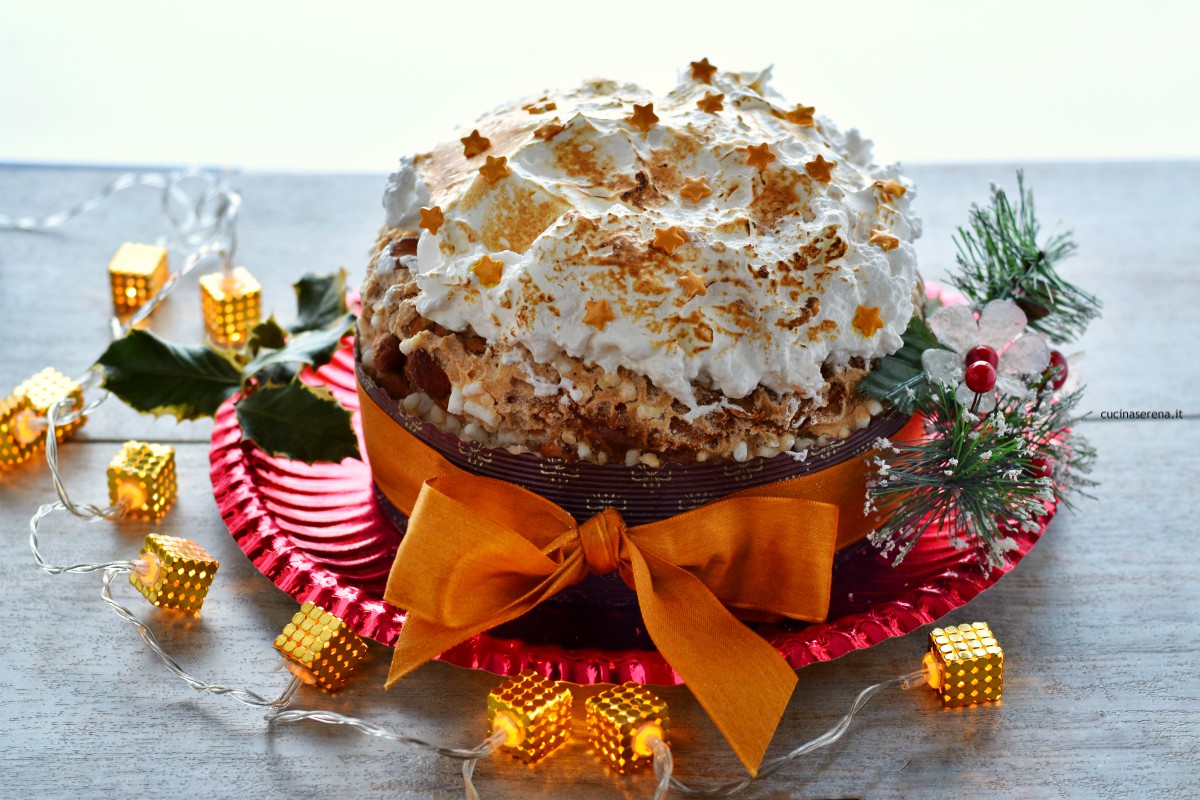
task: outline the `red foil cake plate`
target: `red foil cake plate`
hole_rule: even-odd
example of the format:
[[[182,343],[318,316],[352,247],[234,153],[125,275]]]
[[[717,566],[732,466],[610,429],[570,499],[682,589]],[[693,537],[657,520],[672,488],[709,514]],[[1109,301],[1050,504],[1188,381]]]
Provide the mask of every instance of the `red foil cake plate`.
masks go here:
[[[359,633],[391,647],[403,624],[405,614],[382,599],[387,579],[402,534],[376,499],[369,467],[362,461],[348,459],[339,464],[310,465],[268,455],[242,440],[233,404],[229,401],[219,410],[212,435],[211,476],[218,507],[237,543],[262,573],[299,602],[312,601],[339,617]],[[893,567],[865,542],[841,552],[835,560],[829,622],[816,624],[793,622],[754,626],[795,668],[845,655],[934,621],[960,607],[996,581],[1033,547],[1053,515],[1055,508],[1049,504],[1037,533],[1010,532],[1017,544],[1006,567],[982,574],[971,551],[953,549],[943,532],[928,531],[899,566]],[[500,636],[507,627],[470,639],[441,656],[442,661],[508,676],[530,669],[576,683],[681,683],[677,675],[655,650],[603,647],[586,629],[546,631],[547,636]],[[362,442],[352,341],[348,336],[329,364],[308,376],[310,382],[327,386],[354,415],[353,422]]]

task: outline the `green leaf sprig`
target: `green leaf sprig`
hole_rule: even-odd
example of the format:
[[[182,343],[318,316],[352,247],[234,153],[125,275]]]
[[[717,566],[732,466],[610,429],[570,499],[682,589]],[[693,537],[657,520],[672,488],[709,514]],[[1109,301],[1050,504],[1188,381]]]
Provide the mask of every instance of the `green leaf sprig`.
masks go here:
[[[305,367],[316,368],[328,363],[344,336],[352,329],[355,317],[345,303],[346,271],[325,275],[306,275],[295,284],[298,304],[297,321],[285,329],[273,316],[255,326],[240,349],[170,343],[148,331],[134,329],[121,339],[113,341],[97,362],[104,370],[104,387],[139,412],[157,415],[171,415],[182,421],[213,416],[228,399],[237,396],[235,407],[244,437],[269,453],[307,462],[335,462],[358,455],[357,439],[350,423],[350,415],[327,390],[305,384],[299,377]]]
[[[1046,502],[1069,501],[1070,494],[1083,493],[1094,484],[1087,476],[1096,455],[1088,443],[1069,429],[1079,420],[1072,414],[1081,396],[1080,390],[1054,400],[1052,389],[1034,401],[1007,397],[986,417],[975,416],[958,403],[949,387],[937,387],[915,405],[925,418],[928,435],[911,442],[881,441],[868,487],[867,513],[879,512],[883,522],[868,538],[898,565],[927,531],[945,528],[954,546],[975,548],[984,569],[1001,566],[1016,544],[1010,534],[1017,528],[1037,529],[1038,519],[1046,513]]]
[[[1042,333],[1055,343],[1071,341],[1082,334],[1090,322],[1100,315],[1101,301],[1063,279],[1056,266],[1077,249],[1070,232],[1056,234],[1039,242],[1040,224],[1036,216],[1032,192],[1025,188],[1023,172],[1017,171],[1017,200],[1011,201],[1003,189],[993,185],[990,206],[972,206],[968,225],[959,228],[956,235],[958,272],[949,281],[978,308],[991,300],[1012,299],[1026,313],[1031,328]]]

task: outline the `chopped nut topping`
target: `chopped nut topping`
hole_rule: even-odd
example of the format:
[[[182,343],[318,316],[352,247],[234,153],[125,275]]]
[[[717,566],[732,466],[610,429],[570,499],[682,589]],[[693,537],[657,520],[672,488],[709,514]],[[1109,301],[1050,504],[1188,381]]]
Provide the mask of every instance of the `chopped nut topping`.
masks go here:
[[[691,74],[691,78],[707,83],[711,83],[711,79],[717,71],[717,67],[709,63],[706,57],[697,62],[690,62]]]
[[[631,125],[643,131],[648,131],[659,121],[659,117],[654,113],[652,102],[644,105],[633,104],[634,112],[628,120]]]
[[[837,162],[826,161],[822,155],[818,154],[816,159],[805,164],[805,171],[816,181],[827,184],[832,181],[832,170],[837,166]]]
[[[489,139],[480,135],[477,129],[472,131],[469,136],[460,139],[464,149],[464,157],[468,159],[472,158],[485,152],[490,148],[491,144]]]
[[[697,203],[704,198],[710,196],[712,192],[711,188],[708,186],[706,177],[702,176],[697,178],[690,178],[686,179],[685,184],[680,191],[680,195],[684,198]]]
[[[875,192],[879,200],[886,203],[891,202],[903,196],[907,191],[906,187],[895,179],[879,180],[874,183]]]
[[[444,222],[443,214],[439,206],[435,206],[431,208],[420,208],[419,212],[420,216],[420,220],[418,227],[428,230],[431,234],[436,235],[439,228]]]
[[[507,158],[503,156],[498,157],[488,156],[484,165],[479,168],[479,172],[488,180],[489,184],[494,184],[501,179],[510,175],[511,171],[507,165]]]
[[[870,234],[869,239],[869,244],[876,245],[885,251],[892,251],[900,245],[900,240],[891,231],[884,229],[873,229]]]
[[[543,97],[540,101],[523,106],[522,108],[532,115],[536,115],[557,109],[556,103],[552,101],[548,101],[548,98]]]
[[[547,141],[555,137],[559,133],[565,130],[566,126],[559,121],[558,117],[543,125],[534,131],[534,136]]]

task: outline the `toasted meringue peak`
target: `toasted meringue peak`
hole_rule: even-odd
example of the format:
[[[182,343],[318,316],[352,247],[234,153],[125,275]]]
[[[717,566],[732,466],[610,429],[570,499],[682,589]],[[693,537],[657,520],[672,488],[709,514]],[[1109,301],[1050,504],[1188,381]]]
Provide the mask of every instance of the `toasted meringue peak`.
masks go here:
[[[740,399],[760,385],[779,393],[818,398],[827,384],[821,369],[895,352],[913,310],[916,261],[911,243],[921,228],[909,209],[914,193],[895,167],[880,167],[871,161],[870,142],[818,115],[810,125],[812,108],[786,103],[770,86],[770,71],[732,73],[713,70],[707,81],[686,71],[677,87],[662,98],[629,84],[593,79],[574,91],[547,93],[500,107],[431,152],[402,160],[384,197],[388,226],[422,231],[411,267],[417,286],[416,311],[449,330],[472,331],[495,345],[522,346],[541,364],[566,356],[616,372],[619,366],[637,372],[693,409],[698,386]],[[488,141],[487,157],[465,158],[466,139]],[[874,231],[888,231],[896,246],[870,241]],[[701,104],[715,94],[723,100],[718,114]],[[879,320],[860,318],[862,309],[875,309]]]

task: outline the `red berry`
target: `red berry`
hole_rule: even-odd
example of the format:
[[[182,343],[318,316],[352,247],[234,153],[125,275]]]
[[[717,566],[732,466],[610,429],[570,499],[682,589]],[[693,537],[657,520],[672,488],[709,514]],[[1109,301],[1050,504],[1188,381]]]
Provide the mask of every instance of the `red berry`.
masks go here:
[[[986,361],[994,368],[998,368],[999,357],[996,350],[986,345],[979,345],[969,350],[964,361],[968,365],[972,364],[978,361]]]
[[[968,388],[977,394],[981,394],[992,390],[996,383],[997,375],[995,368],[986,361],[981,360],[973,363],[966,369],[965,381]]]
[[[1067,379],[1068,371],[1068,365],[1065,356],[1060,352],[1056,350],[1052,350],[1050,354],[1050,361],[1049,365],[1043,374],[1043,378],[1047,380],[1050,386],[1055,390],[1061,389]]]
[[[1046,458],[1037,457],[1030,460],[1030,466],[1028,471],[1033,477],[1038,478],[1051,477],[1053,468],[1052,462]]]

